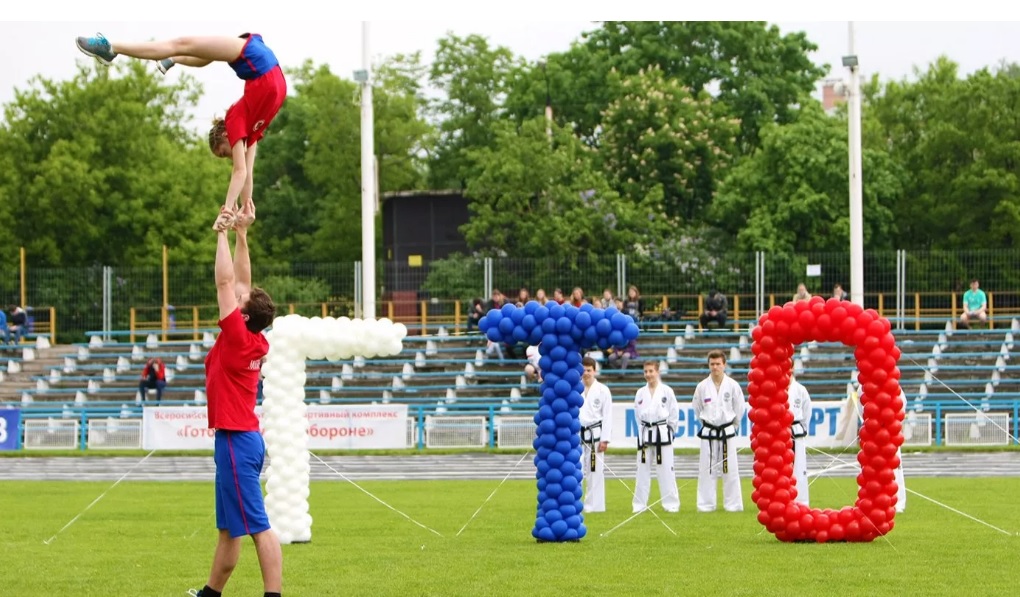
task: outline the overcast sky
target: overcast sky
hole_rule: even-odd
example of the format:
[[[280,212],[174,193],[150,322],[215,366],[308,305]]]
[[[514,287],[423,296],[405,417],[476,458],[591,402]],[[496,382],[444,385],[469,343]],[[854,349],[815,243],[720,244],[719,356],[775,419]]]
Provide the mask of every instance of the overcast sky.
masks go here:
[[[27,89],[33,76],[57,80],[72,78],[78,60],[90,60],[76,50],[73,38],[100,31],[114,41],[170,38],[185,35],[235,35],[244,31],[261,32],[284,66],[296,66],[309,58],[317,64],[328,64],[333,72],[348,78],[362,65],[361,21],[332,21],[319,19],[299,21],[254,19],[242,21],[118,21],[112,18],[104,22],[0,22],[0,105],[12,102],[15,89]],[[924,69],[942,53],[959,64],[963,74],[1004,61],[1020,62],[1020,22],[919,23],[915,22],[856,22],[857,51],[864,76],[877,72],[884,80],[910,77],[915,66]],[[529,60],[566,49],[584,31],[597,27],[592,21],[527,21],[487,20],[465,21],[378,21],[370,21],[370,53],[375,61],[392,54],[422,51],[425,63],[432,60],[438,39],[451,31],[459,35],[479,34]],[[193,113],[201,130],[214,115],[221,115],[241,94],[243,84],[226,65],[214,64],[202,69],[188,69],[203,85],[206,93]],[[833,67],[830,77],[843,77],[847,71],[840,66],[840,57],[847,52],[848,34],[846,21],[808,22],[773,21],[784,32],[803,31],[820,49],[811,56],[816,63],[827,63]],[[167,77],[179,77],[183,68],[175,67]],[[147,6],[175,6],[171,3]]]

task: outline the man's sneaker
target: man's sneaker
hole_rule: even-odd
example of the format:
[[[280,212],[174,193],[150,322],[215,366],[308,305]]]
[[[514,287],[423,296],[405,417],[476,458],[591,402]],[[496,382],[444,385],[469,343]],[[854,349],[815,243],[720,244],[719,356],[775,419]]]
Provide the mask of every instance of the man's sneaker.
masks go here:
[[[167,58],[157,61],[157,67],[160,72],[165,75],[167,72],[175,63],[172,58]]]
[[[186,593],[191,597],[201,597],[202,593],[202,591],[201,590],[189,589]]]
[[[77,37],[76,44],[79,50],[106,65],[110,65],[112,61],[117,55],[112,49],[112,45],[101,33],[97,33],[95,37]]]

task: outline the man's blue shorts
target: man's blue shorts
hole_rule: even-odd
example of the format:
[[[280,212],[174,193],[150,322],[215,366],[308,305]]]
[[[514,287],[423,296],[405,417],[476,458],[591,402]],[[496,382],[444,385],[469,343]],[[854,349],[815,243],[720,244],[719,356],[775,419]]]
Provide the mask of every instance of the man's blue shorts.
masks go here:
[[[215,434],[214,460],[216,465],[216,497],[215,501],[217,529],[227,529],[231,537],[235,538],[269,530],[270,526],[265,509],[260,479],[265,453],[265,445],[261,434],[256,431],[235,431],[217,430]]]

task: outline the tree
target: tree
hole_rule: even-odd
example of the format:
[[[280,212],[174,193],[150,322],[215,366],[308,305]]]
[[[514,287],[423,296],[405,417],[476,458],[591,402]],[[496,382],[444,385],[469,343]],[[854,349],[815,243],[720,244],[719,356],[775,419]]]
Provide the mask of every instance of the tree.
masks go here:
[[[867,88],[866,113],[872,113],[877,124],[866,130],[869,144],[883,144],[905,172],[905,195],[909,200],[893,206],[901,234],[900,246],[911,248],[999,248],[1020,243],[1020,88],[1020,80],[1015,75],[1016,69],[1006,65],[994,73],[985,68],[960,80],[957,65],[943,56],[925,71],[915,70],[916,81],[903,80],[882,85],[875,79]]]
[[[827,116],[816,102],[808,102],[794,122],[786,125],[771,124],[762,130],[762,148],[734,168],[720,186],[711,214],[719,227],[735,236],[739,248],[746,251],[795,252],[845,252],[849,242],[848,135],[846,120]],[[898,248],[896,222],[892,208],[903,198],[902,174],[883,148],[865,147],[862,156],[863,184],[864,241],[869,250]]]
[[[801,32],[782,35],[777,26],[759,22],[736,21],[730,22],[706,21],[702,22],[606,21],[598,28],[586,34],[566,52],[548,56],[549,71],[557,73],[554,101],[558,123],[572,123],[577,133],[596,144],[603,110],[616,98],[617,89],[604,83],[612,71],[627,77],[651,66],[661,67],[666,79],[676,79],[695,94],[707,91],[729,106],[732,116],[739,119],[738,151],[742,154],[751,153],[759,144],[759,129],[771,122],[787,123],[793,118],[802,96],[813,92],[816,81],[828,71],[827,67],[815,65],[807,55],[818,48]],[[510,99],[507,106],[534,105],[533,101]],[[532,85],[524,91],[534,99],[534,89]]]
[[[599,153],[616,189],[624,196],[638,201],[649,196],[655,187],[661,187],[662,204],[656,207],[669,217],[681,222],[702,221],[702,211],[711,204],[716,182],[725,172],[732,160],[739,123],[727,115],[725,108],[704,91],[695,96],[675,79],[667,80],[659,68],[654,66],[642,70],[619,83],[622,92],[603,113],[603,133]]]
[[[648,205],[636,205],[621,199],[595,165],[594,153],[568,131],[554,126],[552,141],[547,136],[545,119],[535,118],[525,122],[519,130],[509,122],[495,125],[495,147],[473,150],[468,157],[476,163],[481,175],[469,182],[466,195],[472,200],[469,206],[472,218],[461,228],[470,247],[491,254],[504,254],[525,258],[536,258],[552,255],[573,257],[614,254],[632,247],[640,231],[648,227]]]
[[[507,83],[512,70],[520,67],[521,63],[510,50],[502,46],[491,47],[487,39],[476,34],[461,38],[451,33],[439,40],[437,53],[430,72],[430,83],[442,92],[444,97],[435,101],[432,110],[439,123],[439,131],[433,152],[429,157],[430,171],[429,183],[432,189],[462,189],[471,175],[473,165],[468,156],[475,149],[491,147],[495,137],[494,124],[501,116],[501,107],[508,89]]]

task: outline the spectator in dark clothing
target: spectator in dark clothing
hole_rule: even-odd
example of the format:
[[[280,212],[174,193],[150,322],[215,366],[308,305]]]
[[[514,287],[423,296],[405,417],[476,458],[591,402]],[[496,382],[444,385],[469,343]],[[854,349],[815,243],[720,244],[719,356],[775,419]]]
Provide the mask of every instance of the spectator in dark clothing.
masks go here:
[[[478,298],[473,299],[471,308],[467,318],[467,332],[471,333],[473,329],[477,331],[480,320],[486,315],[482,300]]]
[[[701,328],[710,329],[715,327],[722,328],[726,326],[728,305],[725,295],[713,288],[705,299],[704,310],[700,317]],[[714,321],[715,325],[709,325],[713,323]]]
[[[20,344],[22,337],[28,333],[28,322],[27,313],[20,306],[14,305],[10,305],[11,315],[9,319],[9,331],[14,334],[14,345]]]
[[[644,310],[643,300],[638,289],[635,285],[630,285],[627,292],[627,297],[624,303],[624,313],[628,314],[636,321],[640,321]]]
[[[161,402],[162,394],[166,384],[165,365],[161,358],[150,358],[143,369],[139,386],[139,391],[143,400],[146,398],[148,389],[156,389],[156,403]]]

